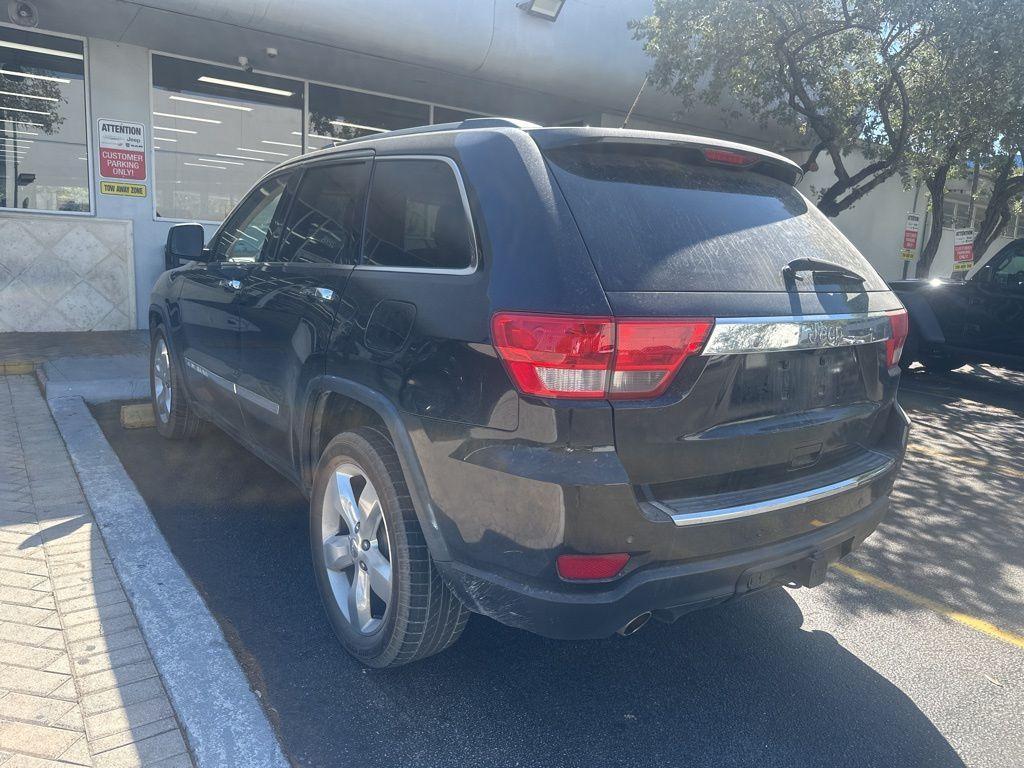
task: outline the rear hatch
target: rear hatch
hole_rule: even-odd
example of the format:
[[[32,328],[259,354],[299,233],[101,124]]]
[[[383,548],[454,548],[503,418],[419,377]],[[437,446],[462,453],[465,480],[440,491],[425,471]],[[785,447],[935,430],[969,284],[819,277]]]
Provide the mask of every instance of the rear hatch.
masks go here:
[[[544,130],[533,133],[574,216],[616,318],[709,318],[715,321],[699,354],[686,358],[667,391],[648,399],[613,398],[616,449],[640,495],[678,513],[677,522],[718,508],[738,508],[773,495],[786,495],[893,466],[887,427],[894,407],[898,369],[893,363],[893,318],[902,305],[856,248],[795,187],[800,169],[785,158],[742,147],[639,133],[622,135]]]

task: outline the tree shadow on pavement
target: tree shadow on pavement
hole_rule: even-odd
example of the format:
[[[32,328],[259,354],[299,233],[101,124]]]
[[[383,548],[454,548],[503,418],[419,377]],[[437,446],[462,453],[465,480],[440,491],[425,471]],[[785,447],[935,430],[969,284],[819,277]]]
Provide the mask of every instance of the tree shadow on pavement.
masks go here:
[[[180,563],[204,595],[261,697],[294,764],[304,766],[622,766],[925,766],[943,768],[964,765],[944,737],[909,697],[825,633],[802,631],[803,615],[789,594],[779,589],[688,616],[670,626],[653,623],[634,637],[575,643],[548,640],[474,616],[461,640],[444,654],[392,671],[365,670],[341,649],[329,628],[317,595],[308,550],[307,503],[293,487],[217,431],[192,444],[168,443],[149,430],[125,431],[118,428],[116,406],[95,409],[98,420],[146,500]]]
[[[1020,446],[1024,445],[1024,386],[1012,383],[1017,396],[1011,403],[1005,397],[1005,381],[994,385],[981,376],[950,384],[949,377],[917,382],[901,391],[900,400],[913,421],[908,454],[894,490],[890,514],[877,533],[847,562],[963,612],[977,615],[1009,629],[1024,630],[1024,518],[1021,514],[1024,477]],[[866,586],[847,579],[837,584],[836,597],[850,613],[863,612]],[[992,387],[998,386],[998,397],[993,396]]]

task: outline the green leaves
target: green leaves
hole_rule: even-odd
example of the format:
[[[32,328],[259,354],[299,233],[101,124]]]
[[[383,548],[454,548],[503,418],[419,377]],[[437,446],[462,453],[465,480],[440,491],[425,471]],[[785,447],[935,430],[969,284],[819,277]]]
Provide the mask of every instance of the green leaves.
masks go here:
[[[684,106],[696,99],[721,106],[724,114],[738,108],[764,126],[774,124],[789,128],[808,148],[807,169],[827,158],[836,180],[820,192],[818,205],[827,215],[836,216],[888,178],[900,174],[907,183],[932,179],[938,170],[957,176],[966,166],[966,160],[991,150],[1015,123],[1018,137],[1024,137],[1021,101],[1024,94],[1022,46],[1012,39],[1019,25],[1020,0],[655,0],[652,15],[632,25],[653,60],[652,83],[676,95]]]

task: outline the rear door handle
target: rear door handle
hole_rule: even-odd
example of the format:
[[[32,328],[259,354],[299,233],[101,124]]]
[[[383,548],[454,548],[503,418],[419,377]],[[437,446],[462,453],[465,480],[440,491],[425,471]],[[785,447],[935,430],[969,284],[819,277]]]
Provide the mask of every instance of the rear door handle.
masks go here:
[[[241,281],[236,279],[218,279],[218,285],[225,290],[238,291],[241,287]]]
[[[331,301],[334,297],[334,291],[331,289],[323,287],[307,287],[302,290],[302,293],[305,297],[322,301],[327,302]]]

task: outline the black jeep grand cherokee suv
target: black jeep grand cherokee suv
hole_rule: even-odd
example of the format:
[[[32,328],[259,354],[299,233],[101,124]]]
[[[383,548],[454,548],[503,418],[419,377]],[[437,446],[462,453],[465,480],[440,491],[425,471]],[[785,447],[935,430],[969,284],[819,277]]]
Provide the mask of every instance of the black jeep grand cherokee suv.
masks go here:
[[[907,330],[905,309],[854,247],[793,187],[801,171],[788,159],[750,147],[679,135],[591,128],[547,128],[501,119],[477,119],[359,139],[285,163],[260,180],[205,248],[199,225],[179,225],[168,235],[169,270],[157,281],[151,304],[153,402],[160,432],[173,439],[193,435],[202,419],[212,421],[298,485],[310,498],[311,553],[326,609],[345,647],[365,664],[385,668],[441,651],[458,637],[471,610],[553,638],[594,638],[637,630],[650,616],[664,620],[774,584],[818,585],[828,565],[860,544],[880,523],[905,448],[909,422],[896,401],[900,354]]]

